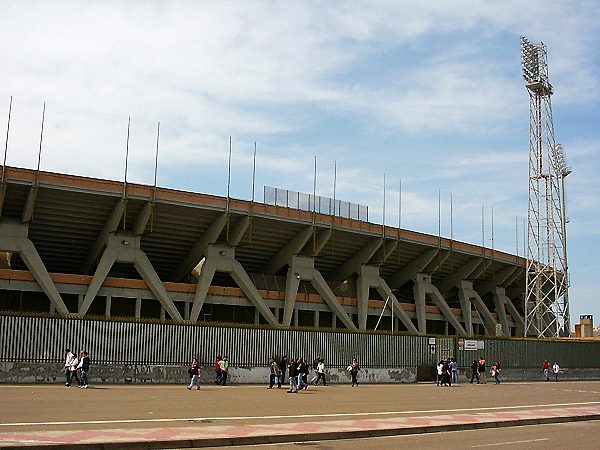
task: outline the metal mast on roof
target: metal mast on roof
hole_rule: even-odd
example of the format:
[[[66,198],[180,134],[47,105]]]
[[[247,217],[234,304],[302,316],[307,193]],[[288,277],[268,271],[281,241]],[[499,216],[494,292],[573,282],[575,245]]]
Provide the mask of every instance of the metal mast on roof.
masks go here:
[[[8,117],[6,137],[5,144],[4,157],[3,161],[1,178],[0,183],[0,216],[2,213],[3,206],[6,190],[6,164],[8,145],[10,125],[11,116],[12,108],[12,95],[10,98]]]
[[[561,181],[566,175],[561,171],[560,158],[557,152],[552,115],[551,100],[553,88],[549,81],[546,46],[542,43],[535,45],[525,37],[521,37],[521,58],[524,81],[529,94],[530,115],[529,122],[529,183],[526,268],[525,311],[525,336],[547,337],[568,335],[570,326],[568,296],[568,282],[566,252],[566,225],[561,197]]]
[[[124,173],[123,196],[124,205],[123,216],[123,230],[127,229],[126,228],[127,212],[127,203],[128,195],[127,182],[128,160],[129,149],[130,129],[130,124],[131,120],[129,115],[128,120],[126,148],[125,169]]]

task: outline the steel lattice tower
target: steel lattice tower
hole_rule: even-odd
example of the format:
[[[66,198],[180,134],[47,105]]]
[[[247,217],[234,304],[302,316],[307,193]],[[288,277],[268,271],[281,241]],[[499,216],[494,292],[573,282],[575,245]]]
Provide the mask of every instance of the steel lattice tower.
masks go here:
[[[568,335],[570,327],[569,315],[566,246],[566,224],[564,194],[564,179],[571,171],[566,167],[561,147],[556,145],[555,140],[551,103],[552,85],[549,83],[546,46],[542,43],[534,45],[526,37],[521,37],[521,54],[523,74],[530,101],[529,174],[528,224],[527,235],[527,259],[525,305],[525,335],[539,337],[562,336]]]

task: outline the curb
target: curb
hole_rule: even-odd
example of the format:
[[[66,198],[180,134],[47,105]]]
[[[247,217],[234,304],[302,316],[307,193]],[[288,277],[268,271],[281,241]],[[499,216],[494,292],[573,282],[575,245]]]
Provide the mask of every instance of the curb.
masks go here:
[[[499,428],[572,422],[600,420],[600,413],[596,414],[514,419],[485,422],[462,423],[439,425],[427,425],[411,427],[394,427],[379,429],[315,432],[307,432],[300,434],[264,434],[252,436],[235,436],[157,440],[138,440],[134,441],[75,443],[66,444],[56,443],[26,445],[3,445],[0,440],[0,449],[13,449],[46,450],[50,448],[57,450],[76,450],[80,449],[91,450],[115,450],[119,449],[134,450],[188,448],[218,447],[301,442],[366,438],[409,435],[471,430]]]

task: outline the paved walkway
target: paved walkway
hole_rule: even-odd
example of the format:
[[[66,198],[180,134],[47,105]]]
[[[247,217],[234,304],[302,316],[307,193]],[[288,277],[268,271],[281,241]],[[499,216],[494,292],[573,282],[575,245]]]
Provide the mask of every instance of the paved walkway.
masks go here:
[[[600,419],[600,405],[590,406],[464,414],[451,414],[431,416],[394,417],[388,418],[285,423],[254,425],[168,427],[152,428],[107,429],[101,430],[5,432],[0,433],[0,447],[5,448],[21,447],[38,448],[48,447],[57,448],[116,449],[185,448],[290,442],[412,434],[538,424]]]
[[[503,383],[499,385],[460,384],[451,388],[440,388],[430,384],[398,385],[361,385],[358,389],[345,385],[312,387],[299,394],[286,394],[285,390],[267,389],[263,386],[203,386],[201,390],[190,392],[181,385],[98,385],[85,390],[69,388],[59,385],[0,385],[0,450],[11,447],[116,449],[181,448],[353,438],[398,435],[481,428],[487,428],[600,419],[600,381],[553,383]]]

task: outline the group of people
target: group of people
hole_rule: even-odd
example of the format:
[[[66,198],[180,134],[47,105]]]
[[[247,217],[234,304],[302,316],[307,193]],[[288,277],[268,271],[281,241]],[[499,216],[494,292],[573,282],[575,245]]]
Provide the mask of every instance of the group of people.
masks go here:
[[[215,360],[214,371],[215,369],[215,377],[214,381],[216,385],[226,386],[228,377],[229,365],[228,357],[217,356]],[[200,390],[200,384],[201,366],[199,362],[198,357],[194,357],[188,368],[188,373],[190,378],[190,382],[186,389],[191,390],[196,386],[196,390]]]
[[[550,378],[550,367],[549,360],[545,359],[542,366],[543,372],[545,379],[546,383]],[[560,371],[560,367],[557,361],[556,360],[552,366],[552,372],[555,378],[555,381],[559,382],[558,381]]]
[[[481,355],[478,360],[473,360],[471,367],[472,374],[470,384],[477,380],[477,384],[486,384],[487,375],[486,368],[486,361]],[[495,384],[500,384],[501,382],[499,377],[501,369],[500,363],[497,361],[490,367],[490,373],[494,380]]]
[[[308,388],[309,384],[308,376],[310,372],[308,361],[303,357],[290,360],[286,354],[277,362],[274,357],[269,359],[269,384],[268,389],[272,389],[276,384],[279,390],[285,384],[286,372],[288,376],[289,384],[288,393],[297,393]],[[67,349],[65,353],[66,357],[65,368],[67,381],[65,385],[70,387],[73,377],[78,381],[78,387],[88,388],[88,378],[87,374],[90,364],[89,354],[82,350],[80,360]],[[458,364],[455,358],[449,358],[445,360],[440,360],[437,366],[437,386],[443,387],[458,383]],[[481,355],[478,360],[474,359],[470,367],[472,372],[470,381],[471,385],[476,379],[477,384],[486,384],[486,361]],[[228,376],[229,364],[227,356],[223,357],[217,356],[215,363],[215,384],[226,386]],[[314,374],[310,382],[316,386],[322,381],[324,386],[327,386],[325,364],[324,357],[316,356],[312,363]],[[197,357],[189,365],[188,372],[191,380],[186,389],[190,390],[195,386],[200,390],[200,365]],[[545,381],[549,381],[551,370],[557,382],[561,368],[556,361],[551,367],[549,361],[545,359],[542,366]],[[357,378],[360,367],[358,360],[354,357],[347,369],[351,376],[352,388],[359,385]],[[501,383],[499,376],[502,368],[497,360],[490,368],[490,373],[496,385]]]
[[[316,356],[312,363],[312,368],[314,372],[314,376],[309,380],[310,370],[310,366],[308,362],[303,356],[295,359],[289,359],[287,355],[283,355],[278,362],[274,358],[270,358],[269,363],[269,384],[268,389],[272,389],[276,385],[279,390],[286,382],[286,373],[288,377],[289,386],[288,393],[297,393],[308,388],[309,383],[317,386],[322,381],[323,386],[327,386],[325,360],[321,355]],[[229,363],[227,357],[216,356],[215,365],[215,384],[225,386],[227,382]],[[186,389],[191,390],[195,387],[198,391],[200,388],[200,376],[201,366],[196,356],[189,365],[188,372],[190,378],[190,382]],[[351,376],[352,384],[352,388],[359,385],[357,378],[360,367],[357,359],[355,357],[347,368]]]
[[[278,364],[273,357],[269,361],[270,369],[269,384],[268,389],[271,389],[276,384],[279,389],[285,382],[286,371],[288,373],[289,385],[288,393],[297,393],[303,389],[307,390],[309,383],[308,377],[310,373],[308,361],[303,357],[290,360],[287,355],[284,355]],[[319,355],[314,358],[312,365],[314,375],[309,382],[316,386],[322,380],[324,386],[327,385],[325,374],[325,359]]]
[[[437,381],[436,385],[441,387],[444,386],[450,386],[458,382],[458,366],[457,362],[455,358],[449,358],[445,360],[440,360],[437,366]]]
[[[64,353],[65,357],[65,362],[64,367],[66,379],[65,387],[70,387],[74,379],[76,379],[78,388],[88,388],[88,374],[90,366],[90,360],[88,352],[83,350],[80,353],[79,358],[67,348]]]

